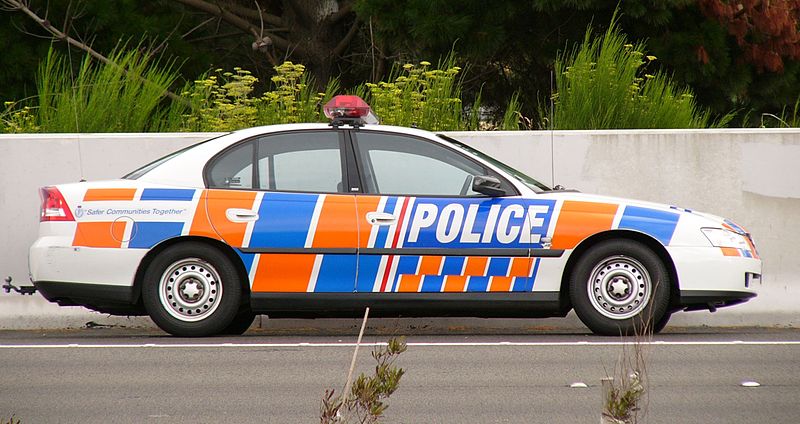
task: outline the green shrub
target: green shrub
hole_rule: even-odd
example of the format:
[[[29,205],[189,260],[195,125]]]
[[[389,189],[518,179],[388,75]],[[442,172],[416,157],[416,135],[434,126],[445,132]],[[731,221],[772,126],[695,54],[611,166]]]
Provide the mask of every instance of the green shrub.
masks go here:
[[[190,99],[192,108],[184,108],[184,119],[182,129],[192,131],[226,131],[262,125],[307,122],[324,122],[325,118],[322,112],[322,105],[338,91],[338,81],[334,79],[329,81],[323,92],[314,91],[314,82],[306,73],[303,65],[286,62],[275,67],[276,75],[272,77],[273,89],[258,97],[253,97],[254,86],[258,81],[249,71],[239,68],[234,68],[234,72],[224,72],[220,69],[215,70],[213,75],[206,75],[184,90],[182,94]],[[181,104],[172,107],[180,109]]]
[[[718,122],[712,122],[710,112],[697,106],[690,88],[679,88],[665,73],[647,71],[656,57],[645,54],[645,43],[630,44],[616,26],[615,17],[609,28],[602,37],[593,38],[591,28],[587,29],[583,42],[572,51],[559,54],[555,64],[555,75],[556,91],[552,98],[552,109],[540,108],[541,116],[548,116],[551,121],[546,127],[557,129],[615,129],[638,128],[699,128],[724,125],[731,117],[727,116]]]

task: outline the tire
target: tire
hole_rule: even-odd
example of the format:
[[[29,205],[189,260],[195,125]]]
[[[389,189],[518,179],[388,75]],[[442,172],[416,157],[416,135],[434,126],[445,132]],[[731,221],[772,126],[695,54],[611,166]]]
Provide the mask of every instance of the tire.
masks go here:
[[[250,309],[249,305],[242,305],[239,311],[231,322],[222,332],[222,334],[229,335],[241,335],[247,331],[252,324],[256,316]]]
[[[653,329],[653,333],[656,334],[660,333],[666,326],[668,322],[671,317],[672,313],[672,312],[667,311],[669,312],[665,312],[661,319],[654,324]]]
[[[608,336],[631,335],[643,334],[654,328],[653,323],[660,323],[668,311],[671,283],[665,265],[655,253],[643,244],[632,240],[622,239],[615,239],[601,242],[592,247],[579,258],[570,276],[569,285],[569,292],[573,307],[583,323],[596,334]]]
[[[205,244],[194,242],[187,242],[167,248],[156,257],[146,271],[142,291],[144,306],[153,321],[163,330],[175,336],[188,337],[204,337],[218,334],[230,326],[236,316],[242,301],[242,286],[237,272],[233,264],[221,251]]]

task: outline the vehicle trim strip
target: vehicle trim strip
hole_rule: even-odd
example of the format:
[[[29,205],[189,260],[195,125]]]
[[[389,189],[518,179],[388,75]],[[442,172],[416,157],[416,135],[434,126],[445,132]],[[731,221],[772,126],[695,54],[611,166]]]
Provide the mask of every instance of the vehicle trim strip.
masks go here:
[[[470,256],[493,257],[542,257],[557,258],[563,256],[565,250],[561,249],[525,248],[359,248],[300,248],[278,247],[239,248],[242,253],[251,254],[314,254],[337,255],[352,255],[356,254],[367,255],[390,255],[413,256],[458,256],[463,257]]]

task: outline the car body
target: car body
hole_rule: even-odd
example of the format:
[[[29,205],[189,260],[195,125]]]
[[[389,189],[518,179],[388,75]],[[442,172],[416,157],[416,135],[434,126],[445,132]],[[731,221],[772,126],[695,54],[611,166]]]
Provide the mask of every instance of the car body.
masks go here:
[[[30,273],[35,287],[49,300],[64,305],[78,305],[113,314],[149,314],[163,330],[179,336],[196,336],[244,332],[257,313],[277,317],[359,316],[368,305],[372,316],[440,316],[529,317],[564,316],[572,307],[588,328],[600,334],[630,333],[642,328],[661,330],[673,312],[684,309],[708,309],[740,303],[756,295],[750,283],[761,276],[761,262],[749,233],[729,220],[672,206],[551,189],[455,140],[421,130],[361,123],[357,120],[336,123],[276,125],[232,132],[176,152],[117,180],[65,184],[42,188],[42,219],[37,240],[30,249]]]

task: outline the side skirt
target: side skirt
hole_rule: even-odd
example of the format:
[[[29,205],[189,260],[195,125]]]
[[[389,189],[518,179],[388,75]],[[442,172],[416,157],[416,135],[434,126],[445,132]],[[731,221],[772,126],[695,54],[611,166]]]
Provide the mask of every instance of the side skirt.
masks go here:
[[[492,293],[273,293],[251,293],[251,306],[254,312],[268,315],[274,318],[288,317],[301,318],[332,317],[363,317],[364,308],[371,307],[370,316],[377,317],[514,317],[518,318],[539,317],[563,317],[567,313],[562,306],[558,292]]]

